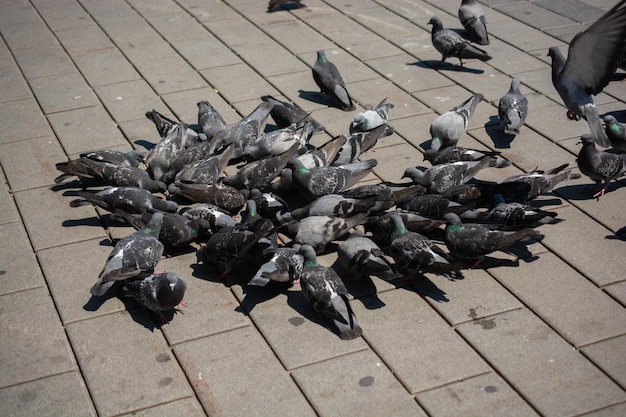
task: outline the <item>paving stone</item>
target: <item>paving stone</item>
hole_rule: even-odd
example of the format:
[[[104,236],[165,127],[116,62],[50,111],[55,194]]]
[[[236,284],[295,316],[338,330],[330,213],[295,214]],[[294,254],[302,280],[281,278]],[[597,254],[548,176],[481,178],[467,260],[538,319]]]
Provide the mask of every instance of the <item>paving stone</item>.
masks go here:
[[[198,20],[203,23],[218,20],[228,19],[238,17],[238,13],[233,10],[226,2],[217,2],[208,4],[203,0],[179,0],[177,3]]]
[[[36,18],[26,24],[22,22],[12,22],[3,24],[1,31],[5,41],[11,50],[18,50],[36,47],[40,47],[44,45],[58,45],[58,41],[43,22],[38,18]]]
[[[220,114],[224,120],[228,125],[232,125],[241,120],[241,115],[235,111],[231,105],[217,92],[212,88],[204,88],[200,89],[192,90],[182,92],[167,94],[161,96],[167,105],[175,113],[177,117],[189,123],[196,123],[198,111],[197,103],[203,100],[207,100]],[[260,98],[257,98],[255,102],[260,104]]]
[[[347,355],[301,368],[292,372],[293,377],[311,402],[318,414],[323,416],[356,414],[362,416],[422,416],[426,415],[415,402],[380,359],[372,351],[364,351]]]
[[[69,372],[1,389],[0,390],[0,413],[17,417],[22,416],[26,417],[37,415],[70,415],[78,417],[85,416],[97,416],[91,403],[84,384],[77,372]]]
[[[44,113],[48,114],[91,106],[97,105],[98,101],[95,95],[83,78],[78,72],[38,78],[30,81],[32,90]]]
[[[202,25],[187,13],[178,11],[180,12],[155,16],[148,16],[147,19],[154,28],[156,28],[163,37],[170,42],[185,39],[197,38],[206,36],[209,32]]]
[[[121,311],[126,309],[125,304],[119,299],[115,297],[92,297],[89,292],[92,285],[96,282],[98,275],[105,264],[107,257],[113,248],[107,238],[98,238],[38,251],[37,256],[52,296],[58,308],[59,313],[64,324]],[[89,260],[87,262],[68,262],[67,257],[69,253],[77,259]]]
[[[300,11],[297,16],[304,21],[320,33],[327,35],[334,32],[349,28],[355,28],[360,26],[360,24],[344,14],[330,6],[321,2],[317,3],[307,4],[308,8],[313,12],[308,12]]]
[[[0,225],[0,254],[2,272],[0,275],[0,294],[7,294],[39,287],[45,285],[42,275],[23,227],[19,222],[11,222]]]
[[[298,285],[286,291],[282,291],[278,288],[260,288],[244,285],[232,288],[239,299],[243,312],[250,316],[284,366],[289,370],[367,348],[367,346],[361,338],[348,341],[341,340],[337,335],[332,322],[319,317],[310,307],[302,295]]]
[[[0,224],[3,224],[18,221],[17,210],[14,204],[12,194],[8,188],[6,179],[3,172],[0,168]]]
[[[121,83],[126,81],[137,80],[141,77],[128,60],[116,49],[107,49],[102,51],[81,55],[75,58],[76,65],[80,68],[81,72],[91,86],[95,87],[110,84]]]
[[[534,416],[538,415],[524,399],[517,394],[514,389],[495,373],[488,373],[456,383],[421,393],[416,396],[418,401],[430,415],[447,416],[474,416],[491,415],[524,416]]]
[[[414,35],[418,28],[413,24],[397,14],[385,9],[375,8],[375,9],[351,15],[352,17],[364,26],[385,39],[390,39]]]
[[[610,405],[623,400],[624,394],[621,389],[578,352],[574,350],[557,334],[529,311],[524,309],[513,311],[495,316],[493,324],[487,328],[469,323],[458,326],[457,329],[504,378],[541,414],[566,416],[575,415]]]
[[[575,0],[560,0],[552,1],[540,0],[536,2],[537,5],[578,22],[594,22],[600,18],[604,13],[604,11],[595,7],[589,5],[581,1]]]
[[[497,39],[493,39],[490,43],[489,48],[489,52],[494,58],[489,61],[489,65],[501,72],[508,74],[517,76],[523,80],[525,76],[525,72],[545,69],[547,64],[543,61],[534,57],[533,54],[524,53],[510,45]]]
[[[626,401],[618,404],[604,408],[603,409],[594,411],[583,415],[586,417],[618,417],[624,415],[626,412]]]
[[[422,158],[422,154],[409,144],[405,143],[389,146],[382,146],[384,143],[379,142],[373,151],[361,156],[361,160],[372,158],[376,159],[378,163],[374,169],[375,173],[386,181],[399,182],[403,181],[401,177],[407,167],[412,166],[419,165]]]
[[[422,1],[417,0],[380,0],[382,1],[377,1],[378,3],[411,21],[418,20],[424,20],[424,24],[431,17],[441,13],[441,11],[435,7]]]
[[[249,327],[243,328],[180,344],[174,347],[174,351],[205,410],[210,416],[246,416],[251,414],[262,415],[316,415],[313,411],[294,383],[259,335]]]
[[[214,68],[199,71],[208,81],[212,86],[220,92],[226,100],[232,103],[235,102],[257,99],[264,95],[278,95],[278,91],[247,65],[243,64]],[[239,81],[233,86],[233,79]]]
[[[475,77],[475,74],[460,71],[456,72],[451,71],[448,73],[449,77],[459,85],[463,86],[476,93],[482,93],[486,101],[497,103],[502,96],[507,92],[510,86],[510,77],[490,67],[486,69],[484,73],[479,77]]]
[[[265,27],[264,30],[275,40],[291,52],[296,55],[309,52],[315,52],[318,50],[327,50],[335,48],[335,44],[319,33],[302,22],[297,21],[290,23]]]
[[[172,46],[197,70],[243,63],[242,60],[226,46],[213,36],[206,36],[199,38],[187,39],[171,42]]]
[[[543,58],[547,55],[548,48],[562,45],[552,37],[537,30],[528,30],[528,26],[521,22],[513,19],[496,22],[489,22],[488,31],[501,40],[525,52],[539,50],[545,50]],[[512,5],[506,7],[526,7],[526,1],[524,4]],[[494,60],[496,56],[494,52]]]
[[[623,305],[626,305],[626,282],[609,285],[603,288],[604,290]]]
[[[10,101],[28,98],[31,97],[31,93],[24,79],[16,65],[11,65],[0,68],[0,101]]]
[[[160,332],[150,330],[143,326],[151,326],[151,319],[143,309],[136,309],[130,314],[126,311],[72,323],[66,326],[66,330],[73,346],[84,378],[99,415],[110,416],[129,412],[182,398],[189,397],[192,393],[187,381]]]
[[[160,59],[142,62],[134,62],[143,77],[157,93],[162,94],[205,87],[206,83],[198,73],[182,58],[177,56],[171,59]]]
[[[25,50],[15,51],[14,56],[25,78],[29,80],[36,78],[71,73],[75,73],[75,68],[67,53],[57,44],[55,45],[46,45],[44,49],[32,48]]]
[[[95,52],[115,47],[114,45],[106,34],[102,30],[102,29],[94,24],[89,26],[73,27],[72,28],[56,30],[55,34],[68,53],[72,56],[78,56],[82,54]]]
[[[117,123],[144,118],[147,111],[163,107],[163,102],[150,86],[143,80],[137,80],[96,87],[95,92]]]
[[[348,89],[351,93],[354,99],[369,106],[378,104],[382,99],[387,98],[387,101],[394,104],[394,108],[390,112],[394,118],[400,118],[428,112],[429,110],[426,106],[412,96],[388,81],[381,79],[352,83],[347,85]]]
[[[348,28],[342,30],[334,31],[328,34],[329,38],[359,59],[364,60],[402,54],[401,50],[391,45],[381,37],[362,27]]]
[[[12,22],[26,24],[40,22],[41,19],[31,4],[26,2],[7,2],[3,7],[3,14],[0,19],[0,23],[4,24]]]
[[[265,43],[259,43],[251,45],[243,45],[236,48],[236,51],[247,64],[253,67],[264,77],[286,73],[303,71],[310,68],[287,50],[273,42],[267,42]]]
[[[158,0],[148,3],[142,1],[134,0],[130,0],[129,3],[134,8],[143,16],[149,17],[180,12],[180,8],[175,2],[168,0]]]
[[[620,359],[626,352],[626,334],[622,336],[592,344],[581,349],[584,355],[586,356],[605,372],[615,380],[622,388],[626,387],[626,366]]]
[[[420,154],[414,154],[416,159],[414,161],[415,165],[424,160],[421,153],[425,149],[429,148],[431,138],[429,132],[429,127],[432,121],[437,117],[436,113],[430,112],[418,115],[402,118],[394,118],[390,123],[393,127],[396,133],[402,137],[411,145],[418,150]],[[393,114],[393,110],[391,111],[390,118]]]
[[[3,319],[0,329],[0,334],[3,341],[3,348],[0,352],[0,361],[3,371],[0,377],[0,387],[4,387],[38,379],[43,377],[73,370],[76,365],[66,338],[46,289],[41,287],[0,296],[0,304],[3,315]]]
[[[250,22],[239,16],[239,17],[231,19],[226,18],[207,22],[204,24],[211,32],[215,36],[222,42],[233,48],[241,46],[262,43],[271,40],[268,36]]]
[[[452,85],[453,83],[449,78],[442,76],[439,72],[422,70],[415,61],[415,58],[407,54],[393,56],[369,60],[367,62],[368,65],[405,91],[409,93],[443,87]]]
[[[416,393],[489,371],[488,366],[445,322],[419,295],[412,291],[404,289],[398,289],[377,295],[384,304],[383,308],[368,310],[358,303],[353,303],[353,307],[363,329],[365,338],[372,348],[380,355],[409,392]],[[446,354],[441,356],[441,346],[446,346]]]
[[[568,25],[571,24],[572,20],[548,10],[533,3],[525,2],[499,6],[494,7],[499,11],[516,19],[521,21],[526,24],[537,29],[544,29]]]
[[[67,153],[71,154],[90,151],[94,149],[101,149],[118,145],[122,145],[126,143],[125,139],[110,117],[102,107],[89,107],[85,108],[61,112],[49,115],[48,119],[63,147]]]
[[[248,2],[236,3],[230,2],[230,6],[257,26],[264,29],[271,26],[282,25],[292,23],[297,21],[297,19],[292,13],[281,13],[279,8],[274,12],[265,12],[267,9],[266,5],[261,5],[257,2]]]
[[[6,174],[10,187],[13,192],[54,184],[54,178],[61,173],[55,169],[55,163],[64,161],[66,157],[58,142],[55,137],[51,136],[42,137],[15,142],[0,145],[0,159]]]
[[[75,208],[69,206],[69,202],[73,197],[68,198],[47,188],[43,187],[18,192],[14,194],[16,203],[35,251],[46,248],[96,238],[104,238],[104,231],[99,226],[99,220],[95,218],[93,208],[87,206]]]
[[[193,398],[188,398],[146,409],[132,412],[119,417],[166,417],[174,415],[182,415],[192,417],[204,417],[206,414],[197,399]]]
[[[49,27],[53,30],[64,29],[92,25],[94,22],[79,3],[74,1],[56,1],[53,3],[43,1],[35,2],[36,8]]]

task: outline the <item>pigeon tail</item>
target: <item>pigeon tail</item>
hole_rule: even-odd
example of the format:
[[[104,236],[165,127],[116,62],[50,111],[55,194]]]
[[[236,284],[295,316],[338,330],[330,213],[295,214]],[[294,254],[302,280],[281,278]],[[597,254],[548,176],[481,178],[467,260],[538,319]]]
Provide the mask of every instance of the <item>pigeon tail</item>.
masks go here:
[[[583,107],[583,115],[587,121],[590,129],[595,141],[598,145],[606,148],[612,146],[607,136],[601,119],[594,104],[588,104]]]

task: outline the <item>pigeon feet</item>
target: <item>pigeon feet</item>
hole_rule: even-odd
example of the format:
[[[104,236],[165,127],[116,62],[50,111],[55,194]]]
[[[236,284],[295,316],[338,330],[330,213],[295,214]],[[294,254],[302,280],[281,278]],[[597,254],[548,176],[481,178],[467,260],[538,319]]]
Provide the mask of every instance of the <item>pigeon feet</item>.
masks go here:
[[[571,120],[579,121],[580,120],[580,116],[579,116],[571,111],[572,110],[568,110],[566,113],[568,119]]]

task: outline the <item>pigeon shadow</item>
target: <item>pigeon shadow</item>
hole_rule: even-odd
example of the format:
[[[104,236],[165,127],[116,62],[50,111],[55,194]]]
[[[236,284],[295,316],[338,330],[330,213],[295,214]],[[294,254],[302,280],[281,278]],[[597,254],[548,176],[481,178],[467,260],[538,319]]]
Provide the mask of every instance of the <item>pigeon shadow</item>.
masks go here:
[[[626,241],[626,226],[624,226],[616,231],[614,235],[608,235],[604,238],[606,239],[611,240],[619,240]]]
[[[295,3],[288,3],[282,4],[279,6],[277,6],[270,10],[269,9],[265,12],[268,13],[273,13],[281,11],[285,11],[298,10],[298,9],[306,7],[303,3],[301,8],[297,3],[293,2]]]
[[[305,100],[315,103],[320,104],[339,109],[339,110],[343,110],[340,104],[331,99],[328,95],[315,91],[308,91],[299,89],[298,91],[299,97]]]
[[[498,116],[490,116],[489,121],[485,123],[484,127],[486,132],[492,141],[496,149],[506,149],[511,148],[511,144],[516,136],[514,135],[510,135],[499,129],[499,120]]]
[[[601,197],[593,197],[592,192],[594,184],[577,184],[573,185],[566,185],[559,188],[554,192],[566,199],[571,200],[591,200],[595,199],[597,200]],[[617,189],[623,187],[622,183],[615,181],[610,183],[605,192],[605,194],[612,192]]]
[[[102,223],[98,217],[87,217],[89,218],[77,219],[65,220],[60,224],[64,227],[88,226],[94,226],[102,228]]]
[[[618,122],[622,123],[626,123],[626,110],[614,110],[605,113],[600,116],[603,117],[608,115],[612,115]]]
[[[483,74],[485,70],[469,68],[465,66],[458,65],[451,62],[447,61],[442,62],[438,60],[428,60],[424,61],[418,61],[411,63],[405,64],[415,66],[422,68],[429,69],[433,69],[441,71],[447,71],[464,72],[478,74]]]
[[[450,301],[445,292],[442,290],[424,274],[419,274],[409,280],[403,282],[409,285],[397,285],[398,288],[404,288],[415,292],[423,298],[429,298],[437,302],[448,302]],[[397,283],[393,282],[394,286]]]
[[[132,319],[137,323],[141,325],[148,330],[152,332],[156,329],[161,327],[161,324],[157,324],[157,320],[160,321],[160,319],[156,319],[152,316],[152,312],[140,305],[133,299],[127,297],[119,296],[118,298],[123,302],[125,306],[127,311]],[[171,320],[171,318],[164,317],[168,320]],[[172,316],[173,318],[173,311]]]
[[[149,151],[153,149],[156,145],[156,143],[150,142],[146,140],[142,139],[137,139],[139,140],[135,140],[133,143],[138,145],[144,148]]]
[[[244,314],[245,315],[249,315],[256,306],[272,299],[281,294],[286,294],[288,290],[292,287],[292,283],[270,282],[264,287],[245,284],[241,286],[242,290],[245,295],[239,306],[234,310]]]
[[[297,313],[305,319],[326,329],[337,335],[338,335],[338,331],[332,320],[321,315],[315,312],[304,296],[301,291],[286,291],[287,299],[287,304]],[[298,326],[290,319],[288,320],[293,324]]]

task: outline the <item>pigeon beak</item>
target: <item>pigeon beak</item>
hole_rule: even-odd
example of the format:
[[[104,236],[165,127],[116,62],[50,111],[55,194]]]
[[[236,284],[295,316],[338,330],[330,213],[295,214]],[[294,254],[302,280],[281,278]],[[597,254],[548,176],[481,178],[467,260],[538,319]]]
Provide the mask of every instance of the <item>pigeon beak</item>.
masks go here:
[[[582,144],[583,140],[582,142],[582,139],[579,139],[576,143],[576,145]]]

